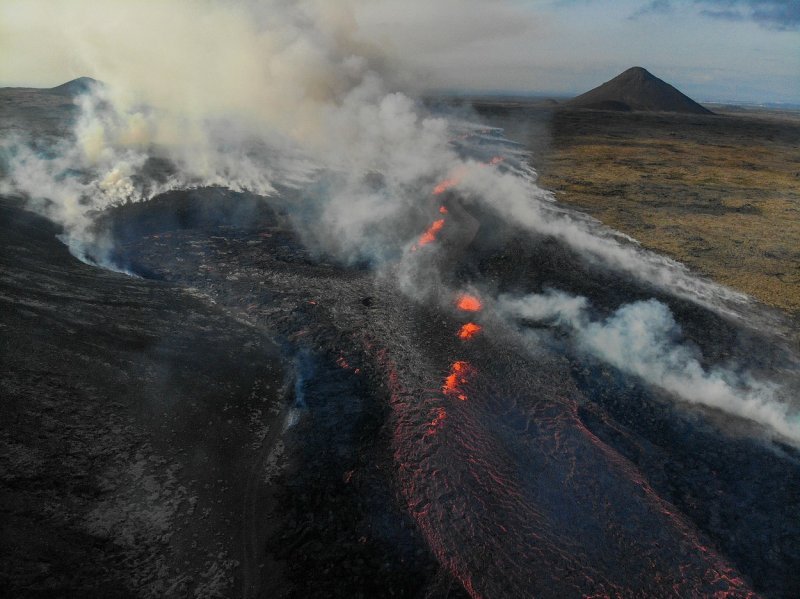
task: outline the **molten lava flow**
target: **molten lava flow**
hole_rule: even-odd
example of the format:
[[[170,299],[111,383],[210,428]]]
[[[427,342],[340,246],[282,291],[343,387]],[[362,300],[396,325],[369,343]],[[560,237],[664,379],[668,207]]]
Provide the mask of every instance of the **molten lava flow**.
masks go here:
[[[477,312],[481,310],[483,306],[482,303],[478,297],[465,293],[460,296],[457,301],[457,305],[458,309],[468,312]]]
[[[444,206],[440,206],[439,211],[442,214],[448,214],[448,209]]]
[[[433,195],[441,195],[459,184],[467,172],[467,167],[464,165],[455,169],[448,178],[444,179],[435,186],[433,191]],[[502,162],[506,159],[501,156],[495,156],[485,163],[478,163],[479,166],[494,166]]]
[[[458,184],[459,179],[455,178],[449,178],[442,181],[436,185],[433,191],[433,195],[440,195],[444,193],[450,189]]]
[[[445,419],[447,418],[447,411],[443,408],[438,408],[436,415],[433,420],[429,424],[427,432],[426,430],[426,435],[432,435],[436,434],[443,424]]]
[[[452,364],[450,373],[445,380],[441,391],[447,396],[454,396],[462,401],[466,401],[467,397],[462,386],[468,383],[468,378],[475,374],[475,369],[468,362],[462,361],[457,361]]]
[[[442,229],[445,223],[445,219],[440,219],[433,222],[429,228],[423,233],[415,247],[415,249],[429,244],[435,241],[437,235]]]
[[[474,337],[478,333],[482,330],[481,326],[471,322],[463,325],[458,333],[458,337],[463,340],[468,340]]]
[[[352,367],[342,353],[336,360],[336,364],[341,368],[345,370],[351,370],[354,374],[358,375],[361,373],[361,369]]]

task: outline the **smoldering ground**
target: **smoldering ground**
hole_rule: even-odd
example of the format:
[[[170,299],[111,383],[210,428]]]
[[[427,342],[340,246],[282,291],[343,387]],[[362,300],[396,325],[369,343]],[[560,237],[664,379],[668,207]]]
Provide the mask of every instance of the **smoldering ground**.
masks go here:
[[[77,257],[103,265],[144,267],[181,283],[225,290],[220,300],[234,309],[259,286],[242,273],[248,259],[264,268],[246,276],[269,277],[292,302],[306,289],[284,289],[309,282],[319,297],[336,288],[330,319],[335,327],[337,313],[351,327],[364,326],[355,290],[367,292],[373,276],[389,301],[372,329],[390,337],[397,313],[455,320],[454,298],[466,290],[479,296],[485,309],[475,319],[495,317],[513,331],[519,319],[554,324],[568,333],[577,349],[680,400],[696,401],[759,424],[757,433],[797,441],[793,400],[765,370],[750,375],[746,366],[717,362],[683,342],[677,323],[684,320],[666,307],[671,300],[694,306],[697,322],[726,322],[727,331],[749,330],[769,321],[745,296],[692,275],[681,265],[643,249],[588,218],[563,208],[540,187],[523,151],[502,138],[502,132],[447,112],[427,110],[404,85],[407,73],[392,71],[394,50],[379,47],[359,16],[361,3],[284,2],[252,3],[178,2],[168,4],[97,3],[81,18],[59,4],[59,32],[49,29],[82,71],[102,81],[77,97],[78,114],[66,139],[45,150],[23,136],[3,141],[4,191],[25,197],[28,206],[63,226],[66,243]],[[282,209],[295,230],[286,236],[291,268],[271,263],[272,256],[258,256],[258,239],[226,239],[207,251],[222,264],[217,275],[198,282],[177,245],[172,261],[133,233],[125,244],[103,220],[112,212],[122,219],[135,208],[169,204],[192,191],[237,200],[241,191]],[[559,255],[569,295],[525,288],[523,298],[502,297],[503,289],[478,269],[460,277],[460,261],[474,255],[478,237],[496,234],[496,246],[510,247],[509,229],[523,233],[527,244]],[[519,446],[493,412],[483,415],[513,447],[559,447],[559,431],[567,430],[579,447],[623,479],[631,468],[603,448],[597,450],[555,385],[547,388],[547,402],[560,417],[511,430],[531,435]],[[393,441],[402,481],[424,478],[434,463],[420,458],[426,447],[411,433],[434,426],[422,405],[393,388],[391,402],[400,423]],[[430,346],[428,321],[404,323],[403,331],[416,333],[415,344],[392,338],[389,344],[406,362],[408,380],[428,380],[408,367],[426,356],[468,351],[439,340],[430,355],[414,348]],[[432,520],[422,511],[414,515],[443,564],[468,582],[473,573],[444,550],[470,540],[449,533],[449,522]],[[315,259],[344,278],[348,268],[369,274],[351,288],[326,274],[306,277],[297,263],[311,269]],[[605,313],[594,312],[578,292],[585,273],[606,301]],[[453,505],[439,486],[419,488],[440,517]],[[511,258],[526,276],[540,277],[549,255],[535,255],[525,264],[521,253]],[[646,489],[639,507],[644,522],[664,522],[656,502]],[[33,1],[7,21],[17,26],[46,5]],[[466,420],[449,419],[468,434],[480,420],[467,402]],[[496,575],[475,569],[489,589],[501,588]],[[488,393],[487,405],[505,407],[506,395]],[[398,374],[386,365],[387,379],[399,389]],[[491,358],[509,370],[504,349]],[[229,217],[208,211],[212,227]],[[419,370],[427,377],[439,367],[424,363]],[[644,297],[622,302],[631,287]],[[680,520],[673,528],[680,539],[688,527]],[[266,245],[269,252],[285,251],[275,240]],[[409,506],[421,498],[406,487]],[[568,453],[552,457],[566,469]],[[538,371],[525,381],[541,382],[545,375]],[[198,226],[176,224],[194,236]],[[770,329],[760,339],[779,342]],[[458,451],[458,445],[443,448],[441,456]],[[311,410],[301,404],[298,423]],[[590,506],[581,514],[594,523]],[[529,345],[541,341],[525,331]],[[249,217],[236,214],[237,226]],[[298,352],[298,369],[307,362]]]
[[[498,308],[512,318],[562,326],[572,333],[578,350],[587,352],[617,368],[664,389],[687,402],[699,403],[763,425],[794,444],[800,443],[800,422],[797,411],[791,404],[791,397],[782,397],[778,386],[754,380],[739,368],[718,366],[708,370],[703,367],[696,348],[682,342],[680,328],[668,307],[657,300],[641,301],[621,306],[606,319],[591,319],[587,298],[550,290],[543,294],[520,297],[500,296]]]
[[[112,267],[113,240],[95,224],[97,215],[110,206],[148,200],[169,190],[214,186],[265,196],[297,196],[294,220],[307,243],[345,263],[370,263],[380,271],[399,261],[403,287],[412,297],[427,297],[441,279],[425,252],[413,252],[416,235],[436,206],[436,184],[443,180],[469,204],[488,208],[536,234],[557,238],[588,259],[735,318],[747,309],[747,297],[693,276],[682,265],[624,242],[598,224],[560,207],[537,184],[523,153],[494,132],[443,113],[433,114],[397,87],[402,78],[391,71],[392,57],[377,46],[359,23],[360,3],[343,3],[335,8],[322,3],[193,3],[183,1],[157,6],[98,2],[87,18],[78,19],[65,3],[56,5],[64,18],[63,30],[52,34],[71,51],[76,62],[103,80],[75,98],[80,111],[69,137],[44,153],[22,138],[4,140],[5,191],[25,195],[31,207],[65,227],[64,240],[77,257]],[[686,379],[690,362],[668,352],[660,354],[660,381]],[[43,28],[36,18],[43,6],[33,2],[8,17],[10,26]],[[171,42],[163,60],[160,46],[143,42],[168,36]],[[756,417],[761,423],[786,421],[788,412],[781,406],[774,418]],[[211,57],[207,40],[223,36],[226,42]],[[769,392],[745,405],[769,403]],[[755,414],[740,406],[735,413],[751,417]],[[653,326],[661,331],[664,319],[654,318]],[[733,385],[723,391],[735,398]]]

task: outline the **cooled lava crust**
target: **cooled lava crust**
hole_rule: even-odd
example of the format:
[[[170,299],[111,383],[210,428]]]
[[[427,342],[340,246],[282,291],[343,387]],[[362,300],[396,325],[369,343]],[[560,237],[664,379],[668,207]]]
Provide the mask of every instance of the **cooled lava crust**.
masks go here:
[[[800,471],[796,449],[752,436],[720,433],[718,425],[726,419],[678,404],[641,382],[575,351],[555,329],[546,345],[532,349],[502,323],[487,316],[480,333],[467,343],[457,335],[467,317],[448,302],[415,302],[399,292],[390,273],[377,276],[369,267],[346,267],[305,246],[293,229],[289,204],[215,190],[171,193],[148,203],[123,207],[110,216],[120,262],[144,277],[187,288],[274,340],[291,366],[292,388],[285,402],[286,420],[280,473],[262,486],[268,522],[251,541],[245,578],[251,596],[417,596],[528,597],[755,596],[789,597],[798,595]],[[686,334],[709,360],[746,356],[754,368],[788,363],[780,344],[768,336],[586,262],[553,239],[532,237],[470,207],[470,218],[480,223],[458,247],[448,287],[476,285],[500,291],[533,292],[552,287],[587,296],[598,309],[610,311],[623,303],[654,296],[669,305]]]

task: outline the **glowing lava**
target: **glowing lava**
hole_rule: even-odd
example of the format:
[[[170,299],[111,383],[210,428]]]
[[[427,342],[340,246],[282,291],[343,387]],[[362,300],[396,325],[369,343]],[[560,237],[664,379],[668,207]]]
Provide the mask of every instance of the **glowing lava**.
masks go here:
[[[427,230],[423,233],[414,249],[427,245],[435,241],[438,234],[443,228],[445,223],[445,219],[440,219],[433,222]]]
[[[449,178],[442,181],[436,185],[433,191],[433,195],[440,195],[444,193],[459,183],[459,178]]]
[[[467,384],[469,377],[475,374],[475,369],[468,362],[462,361],[457,361],[452,364],[450,373],[445,380],[441,391],[447,396],[454,396],[462,401],[466,401],[467,397],[463,389],[463,385]]]
[[[439,211],[442,214],[448,214],[448,209],[444,206],[440,206]]]
[[[482,330],[481,326],[471,322],[463,325],[458,333],[458,337],[463,340],[468,340],[474,337],[478,333]]]
[[[443,408],[438,408],[436,415],[433,420],[429,424],[428,429],[425,435],[435,435],[442,426],[444,422],[447,417],[447,411]]]
[[[467,171],[467,166],[462,166],[455,169],[448,178],[444,179],[435,186],[433,191],[433,195],[441,195],[459,184]],[[494,166],[503,162],[505,158],[501,156],[496,156],[484,163],[478,163],[479,166]]]
[[[456,304],[459,310],[470,312],[479,312],[483,307],[482,303],[478,297],[465,293],[459,297]]]

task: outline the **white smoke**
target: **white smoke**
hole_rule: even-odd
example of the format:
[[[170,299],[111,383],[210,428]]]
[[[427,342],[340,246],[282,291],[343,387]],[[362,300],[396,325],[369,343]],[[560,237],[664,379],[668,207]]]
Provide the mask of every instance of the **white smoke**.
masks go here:
[[[70,138],[44,155],[25,146],[24,140],[4,140],[1,149],[9,172],[4,188],[29,197],[31,206],[64,225],[71,249],[98,245],[91,228],[93,216],[109,206],[148,199],[166,190],[214,185],[269,196],[279,187],[317,186],[320,222],[309,226],[330,250],[349,260],[371,255],[383,244],[381,237],[418,199],[420,180],[433,180],[457,158],[448,147],[447,122],[425,116],[409,96],[388,89],[385,74],[378,72],[384,59],[372,44],[356,38],[355,2],[226,2],[179,0],[162,3],[85,1],[79,14],[73,4],[32,1],[3,4],[1,26],[19,43],[19,30],[28,30],[24,40],[45,38],[71,56],[84,72],[104,81],[79,99],[81,115]],[[152,173],[151,156],[168,160],[166,172]],[[366,175],[381,174],[380,188],[364,186]],[[42,54],[39,46],[30,48],[33,55]],[[26,55],[16,46],[14,56]]]
[[[554,203],[549,193],[537,187],[531,177],[512,173],[495,172],[491,177],[482,169],[471,168],[465,176],[460,189],[515,224],[542,235],[551,236],[563,241],[587,259],[598,262],[607,267],[630,274],[647,283],[673,294],[692,300],[712,309],[736,315],[736,307],[749,303],[749,298],[743,294],[692,275],[685,266],[666,257],[642,249],[637,244],[621,243],[619,235],[595,222]]]
[[[562,326],[570,332],[577,347],[622,371],[631,374],[688,402],[702,405],[758,423],[780,436],[800,446],[800,414],[780,398],[780,389],[774,385],[760,382],[731,368],[704,368],[698,351],[681,341],[681,330],[667,306],[653,299],[624,305],[606,319],[591,320],[588,300],[551,290],[544,293],[521,297],[501,296],[497,304],[498,310],[513,319],[527,320]]]
[[[438,218],[431,192],[437,181],[448,178],[462,199],[491,209],[511,223],[535,233],[560,239],[583,257],[719,311],[730,312],[748,300],[745,296],[691,275],[681,264],[643,250],[589,219],[560,206],[540,187],[521,150],[475,123],[433,116],[397,85],[411,78],[388,69],[404,51],[396,37],[381,49],[385,16],[419,9],[440,14],[445,40],[451,31],[497,32],[481,2],[468,0],[469,11],[452,10],[453,0],[440,4],[395,2],[265,0],[261,2],[198,0],[147,2],[84,0],[80,3],[8,0],[0,5],[0,51],[14,59],[0,63],[0,76],[35,70],[37,61],[48,60],[104,82],[79,99],[80,115],[69,138],[45,154],[24,140],[4,140],[0,145],[8,173],[0,191],[23,194],[33,208],[64,226],[66,243],[79,258],[108,266],[110,241],[94,229],[95,215],[112,205],[145,200],[170,189],[217,186],[268,196],[291,187],[312,206],[299,226],[312,241],[343,260],[401,261],[396,272],[405,291],[423,297],[439,278],[428,252],[410,251],[427,219]],[[760,422],[795,441],[800,435],[770,388],[721,370],[705,371],[691,350],[675,342],[676,324],[664,306],[655,302],[631,304],[603,322],[590,321],[587,300],[553,293],[500,303],[507,312],[535,320],[551,320],[572,330],[581,348],[682,398]],[[489,11],[501,15],[499,28],[514,27],[514,11],[504,4]],[[500,166],[490,162],[497,153],[505,159]]]
[[[560,238],[584,256],[716,309],[747,301],[743,295],[691,276],[681,265],[621,241],[612,233],[559,207],[535,182],[535,175],[515,148],[495,144],[507,159],[502,168],[487,168],[468,142],[454,143],[472,125],[431,117],[409,96],[392,89],[401,78],[388,68],[405,50],[395,35],[387,42],[385,19],[418,10],[435,26],[436,44],[452,38],[450,32],[479,31],[481,39],[529,25],[510,4],[501,3],[490,11],[474,0],[450,0],[432,7],[426,3],[341,1],[337,2],[269,0],[257,3],[180,0],[158,3],[84,0],[77,11],[73,2],[9,1],[0,10],[0,34],[18,61],[40,57],[44,49],[30,40],[49,39],[48,46],[70,56],[75,66],[105,83],[83,99],[74,141],[58,150],[58,158],[38,164],[32,155],[12,162],[12,183],[19,192],[54,203],[47,214],[65,225],[71,240],[87,236],[89,215],[117,203],[142,200],[167,189],[215,185],[271,196],[277,187],[305,187],[315,184],[317,222],[307,223],[317,242],[346,260],[398,255],[413,242],[412,234],[398,225],[416,216],[436,180],[458,173],[458,191],[531,231]],[[168,158],[174,169],[155,179],[142,171],[152,155]],[[67,173],[84,173],[84,182],[62,185]],[[365,185],[373,174],[380,174],[380,185]],[[459,158],[466,146],[474,159]],[[493,145],[476,139],[483,152]],[[64,187],[54,198],[53,187]]]

